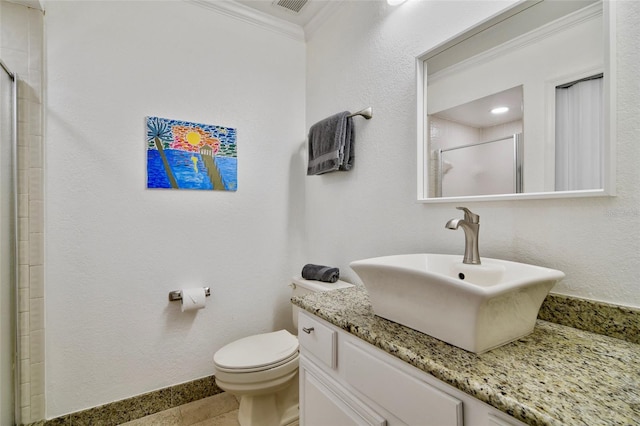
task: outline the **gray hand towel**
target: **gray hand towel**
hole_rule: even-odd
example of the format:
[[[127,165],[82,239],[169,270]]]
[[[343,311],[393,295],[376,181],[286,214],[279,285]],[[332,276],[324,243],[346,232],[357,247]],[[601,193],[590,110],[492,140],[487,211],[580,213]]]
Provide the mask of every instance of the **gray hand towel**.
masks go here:
[[[308,142],[309,159],[307,175],[317,175],[338,170],[347,171],[352,168],[354,161],[354,146],[355,134],[352,117],[348,117],[349,111],[344,111],[323,120],[315,124],[310,128]]]
[[[320,281],[331,283],[337,282],[339,278],[339,269],[335,267],[323,266],[325,265],[306,264],[302,270],[302,276],[304,279]]]

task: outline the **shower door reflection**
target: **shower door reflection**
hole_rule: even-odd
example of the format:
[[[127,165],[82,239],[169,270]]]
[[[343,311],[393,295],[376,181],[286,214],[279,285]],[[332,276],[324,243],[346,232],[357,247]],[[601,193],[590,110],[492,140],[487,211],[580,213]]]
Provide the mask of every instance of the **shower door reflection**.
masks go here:
[[[523,159],[522,153],[523,141],[522,132],[508,137],[479,143],[464,145],[438,150],[438,185],[439,197],[469,196],[518,193],[523,192],[523,181],[522,177]]]

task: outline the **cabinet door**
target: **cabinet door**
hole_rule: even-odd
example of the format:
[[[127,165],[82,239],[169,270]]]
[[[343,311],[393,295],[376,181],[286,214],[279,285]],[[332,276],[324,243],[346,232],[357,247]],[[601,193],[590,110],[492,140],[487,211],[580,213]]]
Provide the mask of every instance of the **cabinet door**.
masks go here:
[[[387,362],[352,344],[348,343],[340,348],[344,353],[346,362],[344,366],[347,383],[404,422],[409,425],[434,426],[463,426],[463,405],[461,401],[414,377],[404,373]]]
[[[319,379],[320,375],[316,376],[301,364],[300,369],[300,426],[386,426],[386,421],[374,412],[367,412],[366,408],[349,399],[345,394],[338,389],[339,385],[326,379]]]

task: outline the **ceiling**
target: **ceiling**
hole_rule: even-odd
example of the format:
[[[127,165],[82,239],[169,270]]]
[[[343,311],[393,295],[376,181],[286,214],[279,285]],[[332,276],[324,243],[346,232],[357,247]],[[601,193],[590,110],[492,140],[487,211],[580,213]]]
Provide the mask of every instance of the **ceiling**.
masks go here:
[[[484,128],[523,119],[523,112],[522,108],[523,100],[523,95],[522,86],[518,86],[513,88],[491,95],[442,111],[432,114],[434,116],[476,128]],[[505,106],[509,108],[509,112],[499,115],[495,115],[491,113],[491,109],[501,106]]]
[[[341,1],[341,0],[306,0],[235,0],[236,2],[273,17],[278,18],[297,25],[303,28],[309,24],[313,18],[324,12],[332,6]],[[304,3],[297,13],[290,8],[295,8]],[[280,5],[279,4],[289,5],[289,8]]]

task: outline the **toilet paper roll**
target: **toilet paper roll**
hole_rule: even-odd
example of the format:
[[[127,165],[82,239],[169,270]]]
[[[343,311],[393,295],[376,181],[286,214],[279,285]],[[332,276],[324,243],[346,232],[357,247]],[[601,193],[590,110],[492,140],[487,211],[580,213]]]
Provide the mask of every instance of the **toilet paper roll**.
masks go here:
[[[181,302],[183,312],[187,311],[191,311],[201,309],[205,307],[206,298],[205,289],[201,287],[197,288],[193,288],[181,289],[180,291],[182,299]]]

